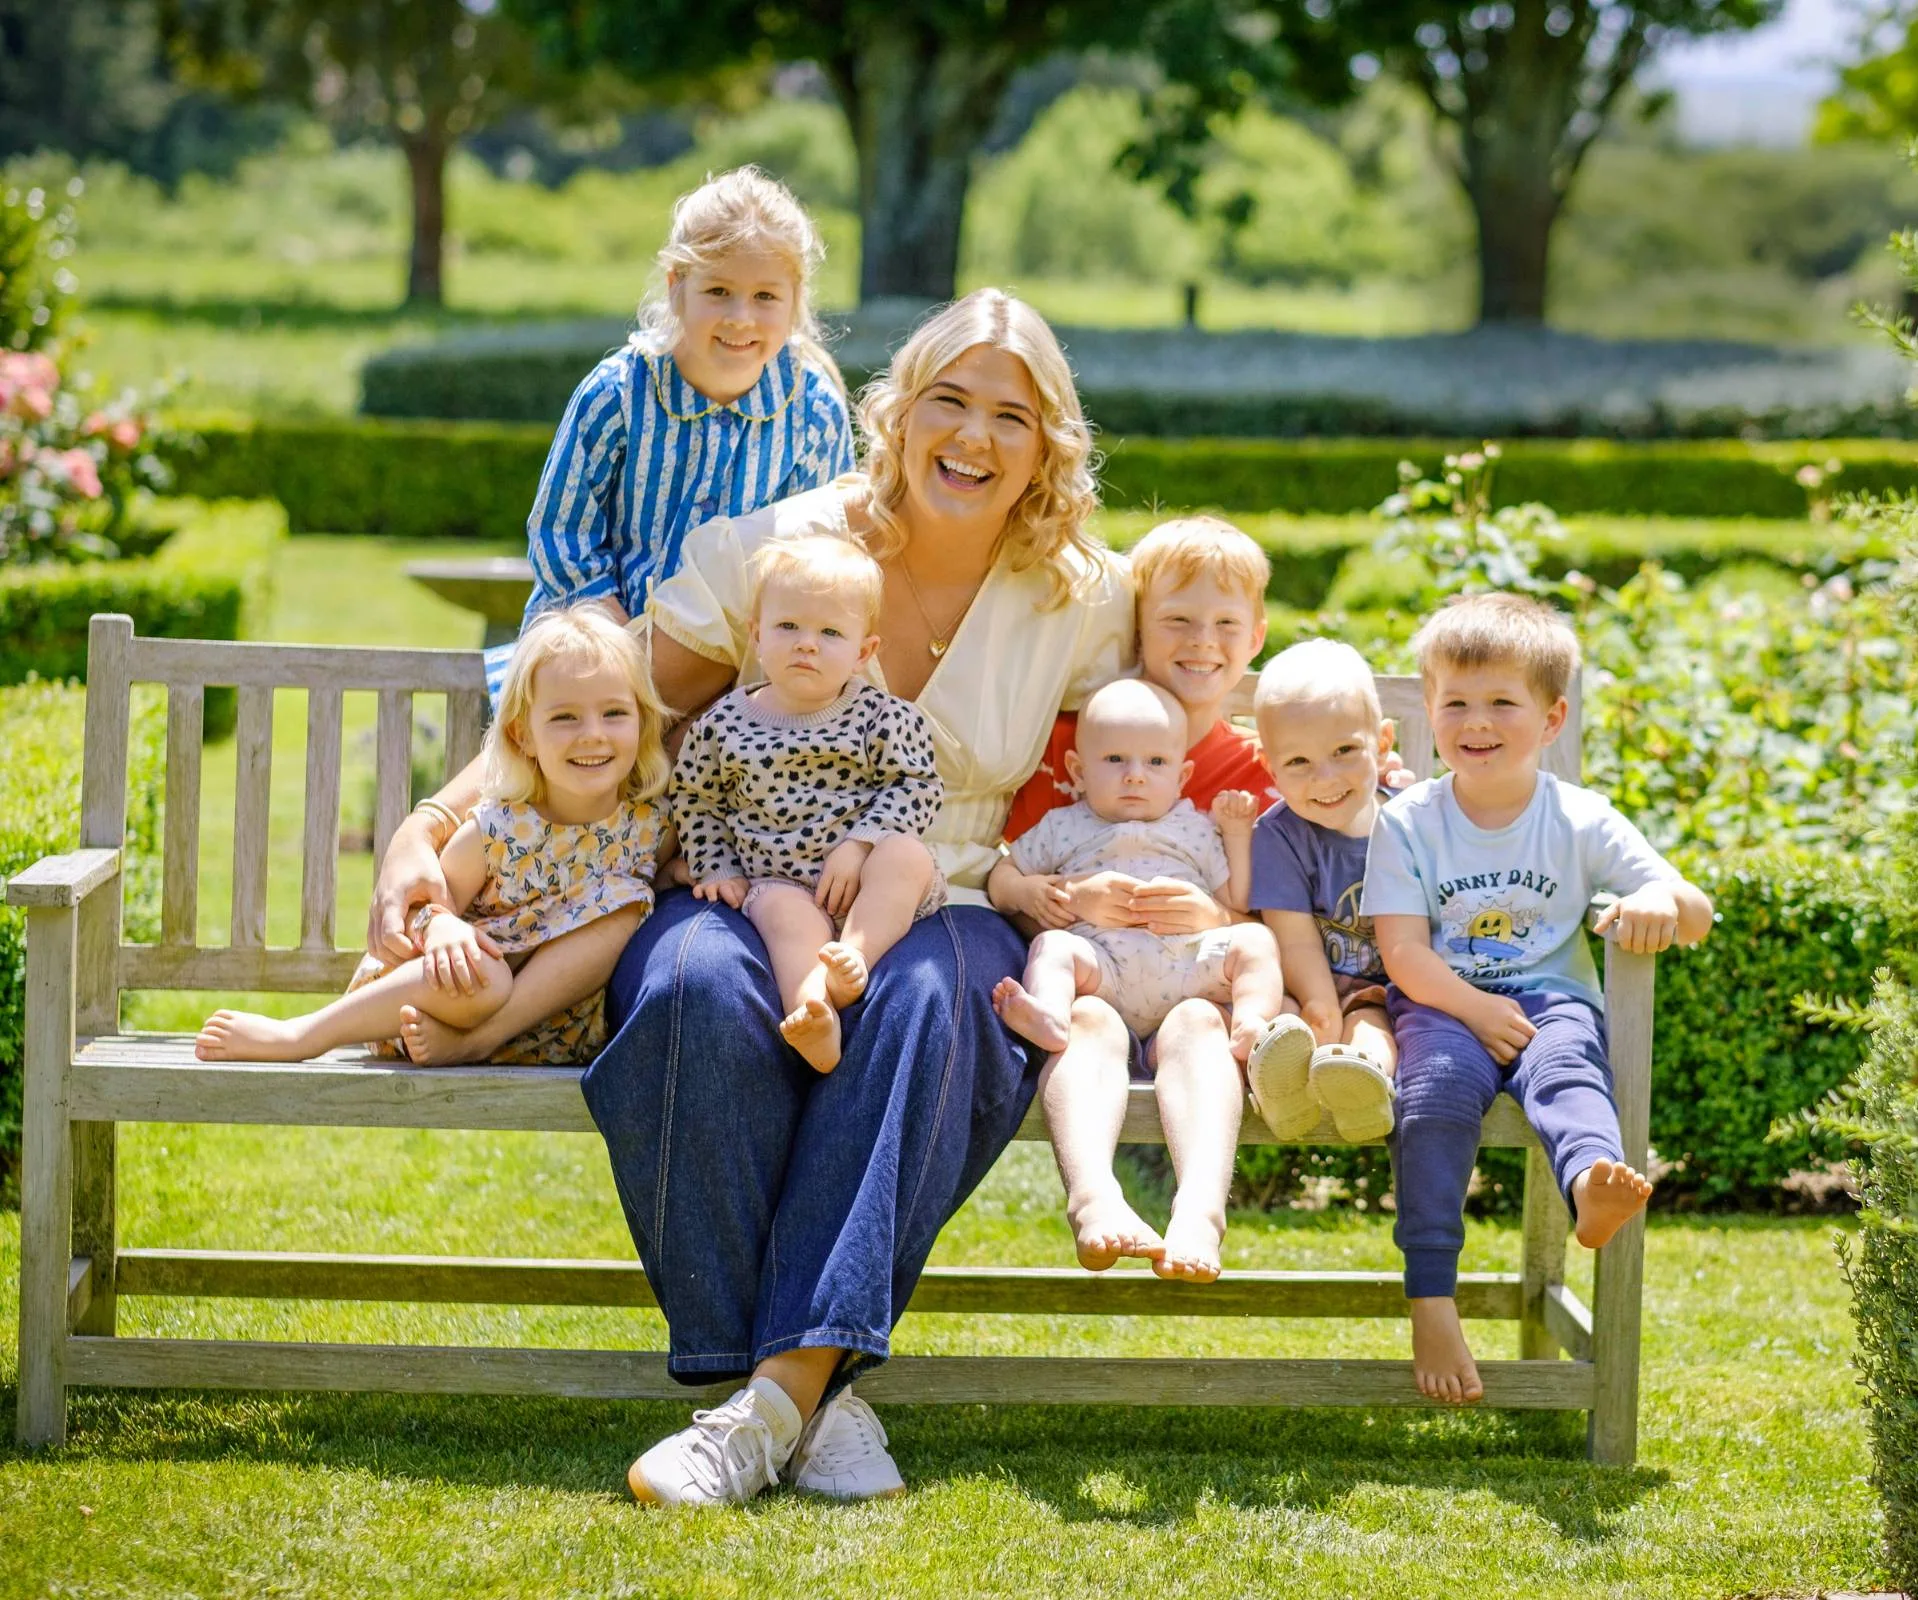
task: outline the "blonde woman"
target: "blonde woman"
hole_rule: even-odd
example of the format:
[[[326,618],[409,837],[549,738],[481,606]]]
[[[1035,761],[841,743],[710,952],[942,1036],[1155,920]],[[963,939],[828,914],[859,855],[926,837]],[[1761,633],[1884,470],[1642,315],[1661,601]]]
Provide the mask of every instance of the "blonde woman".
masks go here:
[[[1090,439],[1061,349],[1043,319],[1021,301],[984,289],[936,314],[917,330],[863,400],[868,473],[693,531],[680,568],[649,604],[655,682],[670,705],[693,708],[761,675],[750,629],[750,559],[767,541],[820,532],[864,543],[885,577],[869,680],[917,707],[930,725],[945,804],[923,837],[950,886],[947,906],[917,923],[873,970],[865,996],[844,1011],[841,1061],[823,1077],[780,1041],[780,990],[750,923],[730,907],[669,893],[626,950],[607,992],[611,1040],[584,1079],[587,1102],[607,1144],[630,1227],[670,1330],[669,1371],[690,1384],[749,1379],[731,1399],[641,1455],[627,1481],[642,1502],[745,1501],[775,1481],[847,1498],[900,1490],[879,1420],[844,1385],[880,1360],[938,1234],[1023,1120],[1042,1063],[994,1017],[992,987],[1023,969],[1024,941],[983,897],[1011,796],[1038,761],[1056,714],[1128,666],[1134,627],[1129,583],[1084,527],[1095,502]],[[424,872],[419,836],[388,853],[382,908],[395,925]]]

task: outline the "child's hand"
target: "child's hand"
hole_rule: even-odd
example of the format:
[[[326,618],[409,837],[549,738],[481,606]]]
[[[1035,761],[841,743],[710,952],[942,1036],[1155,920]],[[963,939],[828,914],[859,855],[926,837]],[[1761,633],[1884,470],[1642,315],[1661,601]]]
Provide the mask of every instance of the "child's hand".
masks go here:
[[[1603,937],[1613,930],[1619,948],[1632,954],[1654,954],[1669,948],[1676,938],[1679,914],[1675,896],[1667,884],[1653,882],[1606,906],[1594,924],[1594,931]]]
[[[1143,884],[1143,880],[1118,871],[1106,871],[1062,882],[1072,920],[1086,922],[1101,928],[1137,927],[1143,920],[1132,912],[1132,896]]]
[[[1236,919],[1215,900],[1198,887],[1179,879],[1166,877],[1153,879],[1140,884],[1131,898],[1132,924],[1156,935],[1167,936],[1196,933],[1230,925]]]
[[[661,888],[691,886],[692,882],[689,864],[683,855],[675,855],[655,873],[655,886]]]
[[[832,917],[842,917],[849,911],[858,892],[864,863],[872,848],[872,841],[848,839],[832,850],[824,861],[815,898],[817,904]]]
[[[1385,751],[1380,760],[1380,782],[1383,787],[1394,792],[1407,788],[1418,781],[1416,775],[1405,763],[1396,748]]]
[[[487,984],[487,977],[481,965],[482,948],[477,932],[461,918],[443,910],[427,923],[421,943],[424,974],[430,988],[470,995]]]
[[[736,911],[741,908],[749,889],[749,882],[745,877],[733,876],[707,880],[693,885],[694,898],[717,902],[722,901]]]
[[[1215,797],[1211,810],[1212,817],[1223,835],[1250,835],[1259,813],[1256,798],[1248,791],[1230,790],[1221,792]]]
[[[1056,875],[1029,875],[1021,880],[1009,896],[1010,909],[1026,916],[1046,930],[1069,927],[1076,919],[1072,909],[1072,900],[1060,877]]]
[[[1471,1013],[1461,1017],[1500,1065],[1508,1064],[1516,1058],[1538,1031],[1518,1003],[1508,996],[1479,992]]]

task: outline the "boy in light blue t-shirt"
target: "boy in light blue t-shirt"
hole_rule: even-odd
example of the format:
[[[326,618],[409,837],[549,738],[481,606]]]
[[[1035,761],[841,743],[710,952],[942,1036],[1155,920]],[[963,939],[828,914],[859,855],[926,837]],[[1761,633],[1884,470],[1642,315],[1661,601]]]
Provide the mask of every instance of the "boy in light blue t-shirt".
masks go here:
[[[1464,1202],[1484,1114],[1501,1088],[1519,1102],[1549,1157],[1582,1243],[1596,1250],[1644,1207],[1653,1185],[1624,1162],[1605,1042],[1602,988],[1582,931],[1590,899],[1601,890],[1621,896],[1597,927],[1636,954],[1699,941],[1711,929],[1712,907],[1602,796],[1539,771],[1542,753],[1564,726],[1579,648],[1570,628],[1553,610],[1525,596],[1499,594],[1460,598],[1428,620],[1415,640],[1427,710],[1446,775],[1414,786],[1383,807],[1370,840],[1362,909],[1371,919],[1390,984],[1388,1008],[1400,1054],[1394,1160],[1397,1241],[1405,1257],[1416,1380],[1428,1398],[1469,1403],[1484,1393],[1454,1301]]]

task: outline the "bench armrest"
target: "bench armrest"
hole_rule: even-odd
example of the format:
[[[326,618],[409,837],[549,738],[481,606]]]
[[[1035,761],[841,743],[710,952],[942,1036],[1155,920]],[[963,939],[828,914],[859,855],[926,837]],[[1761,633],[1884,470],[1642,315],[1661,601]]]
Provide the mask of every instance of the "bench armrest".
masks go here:
[[[6,886],[6,902],[16,907],[41,908],[75,908],[91,893],[119,877],[122,855],[118,849],[88,848],[65,854],[44,857],[11,879]]]

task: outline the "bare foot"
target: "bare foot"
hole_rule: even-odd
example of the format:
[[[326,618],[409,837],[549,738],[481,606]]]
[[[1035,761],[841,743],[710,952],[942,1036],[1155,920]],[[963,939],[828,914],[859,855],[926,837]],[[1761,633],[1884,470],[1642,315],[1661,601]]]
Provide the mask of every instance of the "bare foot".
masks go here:
[[[825,968],[826,999],[833,1008],[839,1009],[851,1004],[862,996],[868,984],[869,970],[863,956],[858,950],[839,941],[829,941],[820,948],[819,958]]]
[[[401,1007],[400,1041],[406,1056],[414,1065],[453,1065],[473,1062],[476,1056],[470,1045],[468,1034],[422,1012],[410,1004]]]
[[[272,1061],[294,1062],[309,1059],[303,1020],[280,1020],[255,1013],[223,1009],[210,1016],[196,1038],[195,1054],[201,1060]]]
[[[1603,1246],[1633,1217],[1643,1210],[1654,1188],[1652,1182],[1628,1166],[1601,1157],[1575,1179],[1571,1189],[1576,1219],[1574,1235],[1582,1245],[1595,1250]]]
[[[1465,1339],[1455,1300],[1451,1297],[1411,1298],[1410,1302],[1415,1377],[1419,1391],[1428,1398],[1451,1404],[1474,1404],[1483,1397],[1483,1385]]]
[[[1050,1055],[1065,1050],[1069,1038],[1069,1020],[1047,1011],[1016,978],[1009,976],[1001,979],[992,992],[992,1004],[1001,1021],[1012,1031],[1043,1049]]]
[[[1197,1283],[1215,1282],[1221,1272],[1220,1247],[1223,1231],[1222,1221],[1180,1212],[1175,1202],[1173,1214],[1165,1231],[1163,1255],[1153,1263],[1153,1271],[1162,1278]]]
[[[828,1073],[838,1065],[841,1054],[840,1022],[837,1011],[820,1000],[807,999],[781,1022],[780,1031],[784,1039],[819,1073]]]
[[[1075,1235],[1075,1250],[1080,1265],[1089,1271],[1105,1271],[1122,1256],[1139,1257],[1155,1261],[1163,1254],[1164,1244],[1158,1232],[1138,1216],[1116,1187],[1108,1191],[1078,1199],[1068,1196],[1067,1214]]]

